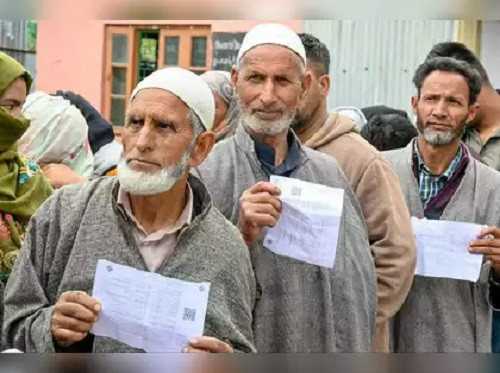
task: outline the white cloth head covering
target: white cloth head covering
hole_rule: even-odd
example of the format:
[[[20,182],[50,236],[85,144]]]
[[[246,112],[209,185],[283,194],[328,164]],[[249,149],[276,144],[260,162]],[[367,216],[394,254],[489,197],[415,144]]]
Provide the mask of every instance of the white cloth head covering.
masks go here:
[[[212,92],[207,84],[201,77],[188,70],[176,67],[170,67],[157,70],[140,82],[133,91],[130,100],[132,101],[140,90],[151,88],[161,89],[169,92],[175,95],[197,114],[206,130],[210,131],[213,125],[215,113],[215,103]]]
[[[334,109],[334,112],[338,112],[337,113],[348,117],[353,121],[356,126],[357,129],[360,130],[367,124],[367,120],[365,116],[361,110],[359,108],[351,106],[344,106]]]
[[[204,73],[200,76],[207,84],[211,90],[218,94],[227,105],[231,105],[230,104],[234,97],[233,94],[233,88],[231,82],[231,75],[228,71],[212,70]]]
[[[86,121],[79,109],[71,104],[71,102],[59,96],[53,96],[43,92],[36,92],[28,95],[22,110],[24,115],[31,120],[30,125],[19,141],[19,149],[21,153],[39,163],[61,163],[66,165],[83,177],[89,178],[92,174],[94,166],[94,158],[88,142],[88,126]]]
[[[231,82],[231,74],[225,71],[216,70],[212,71],[208,71],[201,75],[200,75],[208,85],[212,91],[219,95],[228,106],[224,120],[227,126],[232,128],[226,128],[225,136],[219,131],[216,137],[216,141],[219,141],[226,137],[232,135],[237,124],[240,113],[240,108],[237,97],[233,89]]]
[[[291,29],[281,24],[269,23],[267,24],[260,24],[251,29],[245,36],[239,51],[237,59],[237,63],[239,63],[244,54],[248,51],[260,45],[265,45],[270,44],[283,46],[293,51],[303,60],[304,64],[306,63],[306,54],[305,49],[298,35]]]

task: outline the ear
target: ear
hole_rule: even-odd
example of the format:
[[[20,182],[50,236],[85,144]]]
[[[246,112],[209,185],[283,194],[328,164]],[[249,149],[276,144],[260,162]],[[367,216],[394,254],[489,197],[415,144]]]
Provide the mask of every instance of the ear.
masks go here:
[[[302,91],[300,96],[300,100],[304,100],[312,84],[312,76],[310,71],[306,71],[306,73],[303,79],[302,84]]]
[[[477,102],[470,106],[469,107],[467,121],[465,122],[469,123],[474,120],[480,106]]]
[[[331,81],[330,80],[330,76],[328,75],[323,75],[318,78],[320,92],[322,96],[327,97],[329,93]]]
[[[412,106],[413,110],[413,113],[416,117],[417,115],[417,111],[419,99],[417,96],[412,96],[411,101]]]
[[[199,135],[193,148],[190,155],[189,161],[189,165],[191,168],[199,166],[206,158],[209,154],[214,145],[215,141],[215,136],[213,132],[209,131],[205,131]]]
[[[233,67],[231,70],[231,81],[233,88],[234,91],[235,89],[237,84],[238,78],[238,71]]]

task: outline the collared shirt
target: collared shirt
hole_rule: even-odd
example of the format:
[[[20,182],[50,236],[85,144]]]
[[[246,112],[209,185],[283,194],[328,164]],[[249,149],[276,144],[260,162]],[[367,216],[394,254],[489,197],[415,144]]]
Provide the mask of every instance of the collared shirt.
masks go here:
[[[490,138],[484,143],[481,138],[479,134],[475,128],[468,128],[464,134],[463,141],[472,149],[479,154],[481,158],[484,162],[495,170],[500,171],[500,128],[498,128]]]
[[[418,142],[414,139],[414,154],[416,155],[418,163],[418,180],[420,196],[423,204],[425,208],[430,201],[437,196],[439,192],[443,189],[446,184],[453,176],[462,158],[464,150],[462,145],[460,145],[459,150],[446,170],[440,175],[436,175],[431,172],[425,164],[418,148]]]
[[[288,144],[288,149],[286,159],[279,165],[275,166],[275,149],[267,144],[255,141],[255,151],[258,159],[267,175],[288,176],[299,166],[301,161],[300,152],[300,146],[298,140],[292,131],[290,131],[287,136]]]
[[[179,234],[186,229],[191,222],[193,207],[193,193],[191,187],[187,184],[188,188],[187,193],[187,202],[185,207],[178,219],[173,225],[165,227],[157,231],[148,234],[135,217],[132,211],[131,207],[129,194],[124,191],[120,188],[118,194],[118,204],[122,206],[126,214],[133,223],[131,229],[139,250],[148,268],[152,272],[157,271],[161,266],[173,253],[177,244]]]

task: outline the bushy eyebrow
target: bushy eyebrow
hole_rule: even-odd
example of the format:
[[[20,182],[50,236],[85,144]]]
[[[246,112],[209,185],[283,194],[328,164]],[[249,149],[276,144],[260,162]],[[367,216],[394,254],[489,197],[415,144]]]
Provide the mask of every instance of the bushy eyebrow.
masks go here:
[[[466,100],[465,98],[461,99],[460,96],[454,95],[444,95],[444,97],[447,101],[452,101],[461,103]],[[423,93],[422,96],[425,97],[429,98],[430,97],[442,97],[443,95],[438,93]]]
[[[167,117],[161,117],[161,115],[156,114],[152,113],[150,116],[153,121],[154,125],[162,125],[164,124],[174,126],[178,126],[178,122],[177,121]],[[129,122],[134,119],[142,121],[144,121],[144,119],[145,115],[137,110],[132,110],[126,114],[126,122]]]
[[[294,79],[293,78],[288,71],[281,71],[271,74],[268,73],[263,71],[259,71],[258,69],[254,69],[250,68],[248,72],[244,72],[243,76],[246,78],[253,76],[271,76],[275,79],[286,79],[291,81]]]
[[[260,75],[266,75],[265,73],[256,69],[250,69],[247,71],[245,71],[243,75],[245,76]]]

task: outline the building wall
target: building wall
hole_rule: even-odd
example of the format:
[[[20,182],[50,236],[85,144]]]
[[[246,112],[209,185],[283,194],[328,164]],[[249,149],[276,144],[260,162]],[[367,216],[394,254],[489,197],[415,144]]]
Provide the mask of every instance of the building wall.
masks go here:
[[[263,22],[273,22],[271,21],[249,20],[145,20],[110,20],[106,21],[101,21],[105,24],[124,25],[124,24],[139,25],[181,25],[185,24],[194,25],[211,25],[212,32],[246,32],[256,25]],[[298,32],[302,29],[302,22],[299,20],[279,20],[278,22],[284,24]]]
[[[328,102],[331,108],[348,105],[361,107],[378,104],[385,104],[410,111],[410,97],[413,93],[412,74],[434,43],[454,39],[454,21],[387,21],[365,20],[348,21],[330,20],[287,20],[282,22],[298,32],[302,30],[316,35],[329,47],[332,57],[331,71],[332,87]],[[110,24],[210,24],[213,32],[244,32],[261,22],[256,20],[188,20],[154,21],[77,20],[73,17],[50,17],[38,21],[37,60],[36,88],[48,92],[54,92],[59,89],[76,91],[88,99],[93,105],[102,111],[103,95],[105,25]],[[483,21],[481,33],[481,58],[495,87],[500,88],[500,21]]]
[[[51,93],[59,89],[72,90],[80,94],[90,101],[97,109],[102,110],[103,100],[104,56],[105,26],[109,24],[121,25],[126,24],[160,25],[171,24],[210,24],[213,32],[246,32],[261,21],[256,20],[216,21],[204,20],[154,21],[76,20],[72,18],[56,17],[38,21],[37,60],[37,89]],[[300,20],[279,21],[297,31],[301,31],[302,24]]]
[[[329,98],[329,107],[348,106],[364,107],[372,105],[383,104],[411,112],[410,100],[414,91],[412,83],[413,73],[435,43],[453,40],[453,21],[408,21],[386,20],[361,20],[349,21],[333,20],[323,21],[314,20],[303,22],[303,30],[316,36],[330,49],[331,59],[330,73],[332,80],[332,86]]]
[[[37,88],[48,93],[52,93],[60,89],[65,90],[72,90],[82,95],[96,107],[101,110],[104,51],[104,23],[100,21],[86,20],[78,22],[71,20],[59,19],[55,20],[38,20],[37,51]]]
[[[487,71],[491,82],[494,88],[500,89],[500,21],[482,21],[481,36],[481,60]]]
[[[31,75],[32,77],[36,78],[36,52],[32,45],[28,45],[27,24],[28,21],[24,20],[0,20],[0,51],[9,55],[24,65]],[[36,89],[35,85],[32,85],[32,89]]]

